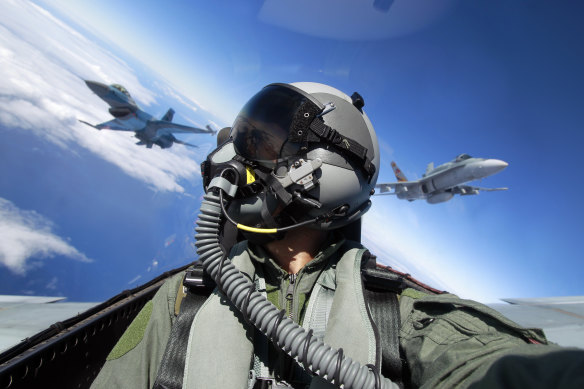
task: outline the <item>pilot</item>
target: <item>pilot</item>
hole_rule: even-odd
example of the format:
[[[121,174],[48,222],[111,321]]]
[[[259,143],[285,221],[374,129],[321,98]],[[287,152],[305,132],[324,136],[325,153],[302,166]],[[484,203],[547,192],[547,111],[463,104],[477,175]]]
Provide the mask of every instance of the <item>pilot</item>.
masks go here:
[[[358,93],[349,96],[332,87],[318,83],[269,84],[249,100],[235,120],[230,133],[208,157],[202,168],[205,195],[198,221],[196,244],[202,266],[172,276],[147,303],[113,348],[92,388],[311,388],[488,387],[584,387],[584,351],[549,344],[541,330],[523,328],[488,307],[423,285],[410,277],[375,264],[375,257],[360,244],[360,219],[369,208],[380,165],[379,148],[373,126],[363,110],[364,102]]]

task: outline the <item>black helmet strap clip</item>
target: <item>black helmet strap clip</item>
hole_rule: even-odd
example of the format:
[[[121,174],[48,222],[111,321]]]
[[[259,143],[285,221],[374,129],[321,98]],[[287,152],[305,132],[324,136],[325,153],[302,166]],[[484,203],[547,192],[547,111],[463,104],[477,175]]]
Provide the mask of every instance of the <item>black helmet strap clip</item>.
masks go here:
[[[294,142],[302,143],[306,145],[313,142],[324,142],[332,145],[337,149],[356,158],[362,163],[362,167],[370,181],[376,170],[370,158],[367,157],[367,148],[363,146],[358,142],[341,134],[336,130],[325,124],[320,114],[322,110],[315,104],[308,99],[301,105],[296,113],[290,130],[289,141]]]

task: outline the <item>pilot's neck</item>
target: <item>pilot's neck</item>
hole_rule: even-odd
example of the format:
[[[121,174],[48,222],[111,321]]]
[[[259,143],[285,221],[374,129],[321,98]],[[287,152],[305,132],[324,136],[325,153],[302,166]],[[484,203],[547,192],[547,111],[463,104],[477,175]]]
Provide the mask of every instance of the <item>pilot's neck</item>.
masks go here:
[[[270,242],[264,245],[264,247],[280,267],[290,274],[296,274],[307,264],[313,260],[320,246],[325,239],[328,232],[326,231],[315,230],[304,227],[288,231],[283,239]]]

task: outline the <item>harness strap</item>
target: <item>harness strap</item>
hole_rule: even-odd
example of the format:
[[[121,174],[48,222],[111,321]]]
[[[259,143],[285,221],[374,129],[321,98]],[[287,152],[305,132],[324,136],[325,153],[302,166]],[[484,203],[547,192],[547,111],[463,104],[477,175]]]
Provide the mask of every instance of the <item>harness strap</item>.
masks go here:
[[[179,314],[172,328],[167,345],[160,364],[156,380],[152,389],[180,389],[182,388],[188,342],[184,340],[189,338],[190,328],[196,314],[208,297],[212,290],[203,278],[202,269],[202,265],[186,273],[184,283],[195,287],[186,287],[186,295],[182,300]]]
[[[381,347],[381,374],[390,379],[400,387],[404,388],[402,362],[400,355],[399,339],[400,319],[400,314],[398,296],[406,287],[401,277],[396,277],[386,268],[378,268],[376,261],[376,256],[366,251],[363,258],[361,273],[364,289],[364,293],[370,316],[377,329],[379,336],[378,340]]]
[[[377,328],[382,352],[382,374],[403,388],[402,371],[402,361],[400,357],[399,340],[398,336],[400,315],[397,294],[405,286],[400,282],[388,282],[392,275],[389,271],[378,269],[371,269],[370,266],[375,264],[375,257],[371,256],[370,261],[366,261],[365,267],[362,271],[365,297],[371,317]],[[178,389],[182,388],[186,357],[189,333],[195,316],[210,294],[214,286],[212,282],[204,272],[200,264],[196,264],[194,269],[188,272],[183,283],[186,287],[187,292],[181,303],[180,312],[173,326],[159,369],[153,389]],[[325,304],[317,310],[320,314],[326,314],[328,304],[326,297],[319,305]],[[374,282],[383,279],[381,283]]]
[[[371,316],[379,332],[379,340],[381,344],[382,356],[382,364],[381,369],[382,375],[390,379],[401,387],[403,387],[402,380],[402,362],[400,358],[399,341],[398,334],[400,323],[399,305],[397,296],[395,292],[372,289],[369,285],[365,284],[365,296]]]
[[[313,336],[319,340],[323,340],[326,332],[326,327],[333,301],[334,295],[334,291],[320,285],[317,281],[311,294],[303,321],[303,328],[313,330]]]
[[[267,338],[256,328],[254,331],[254,344],[253,363],[253,367],[250,371],[250,375],[248,383],[248,388],[256,388],[258,384],[258,381],[261,381],[262,377],[269,377],[269,369],[266,364],[268,360],[269,355]],[[255,279],[256,291],[259,291],[263,296],[267,298],[265,278],[262,276]],[[258,387],[262,389],[262,386]]]

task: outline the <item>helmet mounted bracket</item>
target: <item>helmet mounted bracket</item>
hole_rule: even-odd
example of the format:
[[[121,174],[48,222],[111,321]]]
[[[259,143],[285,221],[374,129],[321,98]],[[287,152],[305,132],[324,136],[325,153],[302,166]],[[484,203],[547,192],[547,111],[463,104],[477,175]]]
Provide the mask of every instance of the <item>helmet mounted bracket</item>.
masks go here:
[[[287,174],[282,178],[275,176],[285,189],[286,188],[293,184],[303,185],[305,190],[310,190],[315,186],[313,173],[322,166],[322,161],[319,157],[315,159],[307,161],[300,159],[294,162]]]

